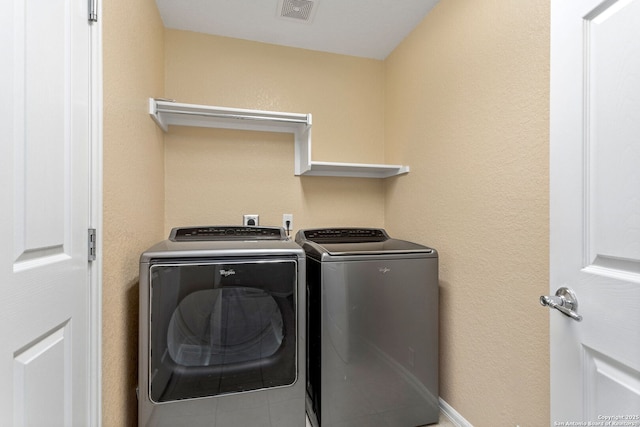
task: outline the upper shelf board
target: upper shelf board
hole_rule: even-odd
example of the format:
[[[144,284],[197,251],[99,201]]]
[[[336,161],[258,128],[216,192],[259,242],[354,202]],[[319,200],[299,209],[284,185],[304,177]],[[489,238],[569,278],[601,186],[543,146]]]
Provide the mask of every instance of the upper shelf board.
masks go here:
[[[168,100],[150,98],[150,113],[155,122],[166,132],[170,125],[255,130],[291,133],[296,129],[302,129],[311,126],[311,114],[290,113],[243,109],[179,103]]]
[[[352,163],[319,162],[311,160],[311,132],[312,114],[290,113],[211,106],[180,103],[169,100],[149,98],[149,112],[153,120],[166,132],[170,125],[280,132],[291,133],[295,134],[295,175],[352,177],[371,178],[385,178],[410,172],[408,166]]]

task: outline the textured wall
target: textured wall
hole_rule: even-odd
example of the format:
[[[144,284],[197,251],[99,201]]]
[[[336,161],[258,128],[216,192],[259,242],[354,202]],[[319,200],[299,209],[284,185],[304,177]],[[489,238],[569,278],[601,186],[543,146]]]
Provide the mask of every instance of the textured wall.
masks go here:
[[[434,246],[440,251],[441,331],[441,396],[475,426],[548,426],[549,413],[548,354],[548,312],[539,306],[538,297],[548,291],[548,131],[549,1],[484,0],[480,1],[442,0],[408,38],[386,60],[385,146],[387,162],[410,164],[411,174],[386,181],[386,226],[393,234]]]
[[[162,96],[164,81],[163,41],[164,31],[154,0],[135,1],[114,0],[103,3],[104,120],[103,225],[103,371],[103,427],[137,426],[137,402],[135,392],[137,381],[138,285],[138,260],[141,252],[163,236],[164,183],[163,168],[163,136],[147,113],[148,96]]]
[[[165,35],[166,81],[166,97],[189,103],[313,114],[313,160],[381,163],[384,155],[384,86],[383,63],[379,61],[277,46],[175,30],[167,30]],[[294,176],[294,147],[292,135],[260,132],[174,127],[165,136],[166,148],[166,232],[173,226],[212,224],[240,224],[243,214],[259,214],[261,225],[282,225],[282,213],[294,214],[294,228],[336,225],[357,225],[382,226],[384,221],[384,184],[379,180]]]
[[[548,260],[548,1],[513,2],[508,0],[444,0],[385,62],[340,56],[163,29],[153,1],[132,2],[114,0],[104,4],[104,230],[103,331],[103,420],[105,427],[136,425],[137,299],[138,254],[151,244],[165,237],[169,227],[188,224],[238,223],[243,213],[259,213],[263,224],[280,224],[282,213],[293,213],[296,228],[337,225],[385,226],[395,235],[435,246],[441,253],[441,396],[477,427],[500,425],[539,426],[548,423],[548,312],[538,306],[537,297],[547,292]],[[146,104],[148,96],[166,96],[185,102],[237,107],[314,113],[313,160],[410,164],[412,173],[387,181],[293,176],[293,140],[289,135],[177,127],[164,135],[147,116]]]

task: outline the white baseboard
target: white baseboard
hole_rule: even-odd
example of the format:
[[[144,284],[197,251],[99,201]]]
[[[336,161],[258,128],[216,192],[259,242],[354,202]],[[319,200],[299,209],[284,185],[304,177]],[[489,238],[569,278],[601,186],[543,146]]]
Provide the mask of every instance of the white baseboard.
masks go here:
[[[470,423],[452,407],[446,402],[441,398],[439,398],[439,405],[442,413],[446,415],[455,426],[460,427],[473,427],[471,423]]]

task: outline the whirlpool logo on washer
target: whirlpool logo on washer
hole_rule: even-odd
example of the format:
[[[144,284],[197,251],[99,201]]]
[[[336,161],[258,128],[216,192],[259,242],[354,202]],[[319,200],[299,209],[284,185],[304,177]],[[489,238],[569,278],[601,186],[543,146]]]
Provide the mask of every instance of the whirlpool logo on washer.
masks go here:
[[[228,277],[236,274],[235,270],[231,269],[226,269],[228,270],[222,269],[220,271],[220,275],[224,277]]]

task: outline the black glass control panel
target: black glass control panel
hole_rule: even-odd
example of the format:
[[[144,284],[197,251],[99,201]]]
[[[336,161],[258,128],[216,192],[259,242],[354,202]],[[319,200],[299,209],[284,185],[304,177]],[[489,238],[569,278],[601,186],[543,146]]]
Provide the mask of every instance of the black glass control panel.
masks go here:
[[[319,243],[349,243],[372,242],[382,242],[390,239],[384,229],[368,228],[330,228],[328,229],[313,229],[304,231],[304,235],[307,240]]]
[[[209,227],[198,227],[174,228],[171,232],[169,239],[176,242],[187,241],[205,241],[228,240],[286,240],[286,236],[283,229],[275,227],[255,227],[233,226],[211,226]]]

